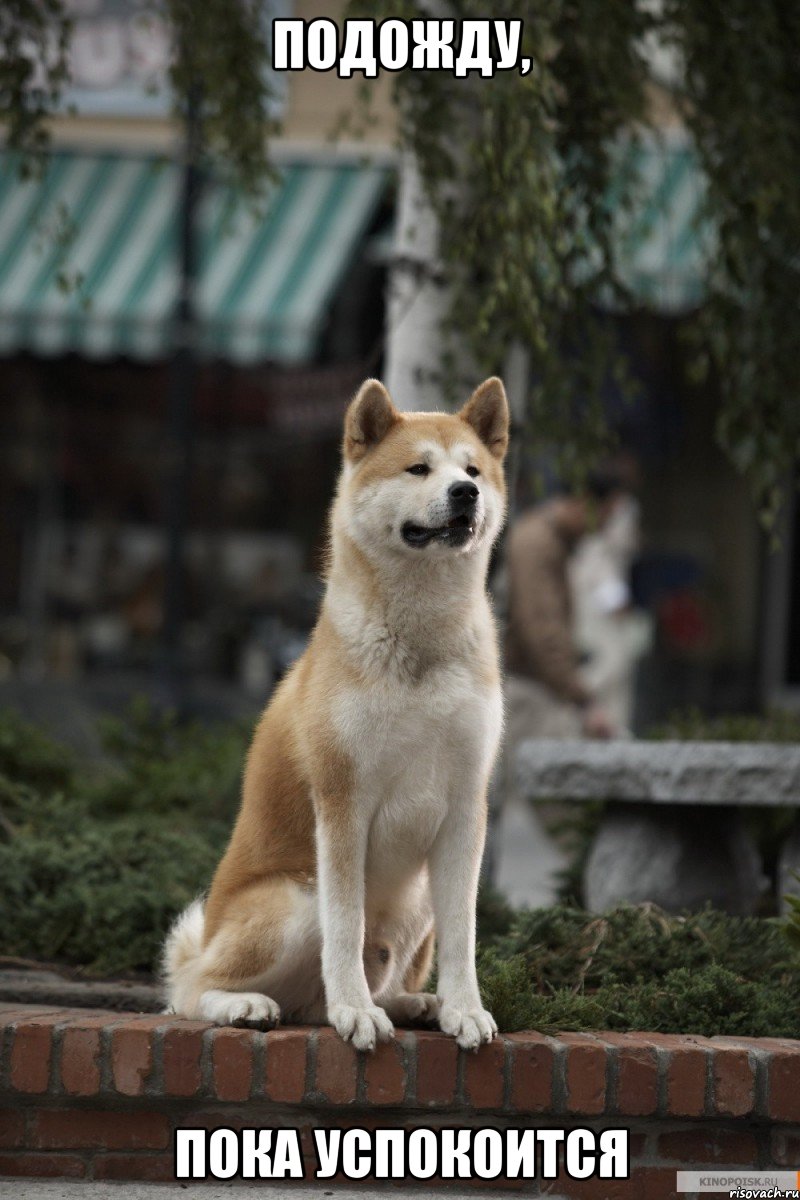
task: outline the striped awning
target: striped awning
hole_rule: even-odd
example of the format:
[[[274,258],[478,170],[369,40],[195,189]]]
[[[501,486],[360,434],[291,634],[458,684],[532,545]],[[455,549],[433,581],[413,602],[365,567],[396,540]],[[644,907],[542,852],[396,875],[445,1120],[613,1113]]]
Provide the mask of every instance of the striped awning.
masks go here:
[[[172,163],[146,158],[56,152],[38,178],[22,181],[16,161],[6,154],[0,161],[0,355],[22,350],[51,355],[72,351],[91,357],[159,358],[170,350],[177,288],[179,169]],[[315,354],[334,294],[363,239],[387,185],[386,167],[336,163],[296,162],[281,169],[280,180],[257,205],[217,181],[206,185],[199,210],[198,339],[201,352],[245,363],[266,360],[297,364]]]

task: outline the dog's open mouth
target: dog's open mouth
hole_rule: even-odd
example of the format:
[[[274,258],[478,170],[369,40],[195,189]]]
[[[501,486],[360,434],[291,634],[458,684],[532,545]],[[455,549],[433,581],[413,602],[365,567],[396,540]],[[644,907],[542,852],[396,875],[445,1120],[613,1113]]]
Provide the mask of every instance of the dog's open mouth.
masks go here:
[[[404,540],[408,545],[415,547],[423,547],[433,541],[437,541],[457,546],[462,545],[472,537],[476,530],[476,523],[474,515],[461,514],[450,519],[445,525],[436,527],[428,527],[419,525],[412,522],[407,522],[402,526],[401,533]]]

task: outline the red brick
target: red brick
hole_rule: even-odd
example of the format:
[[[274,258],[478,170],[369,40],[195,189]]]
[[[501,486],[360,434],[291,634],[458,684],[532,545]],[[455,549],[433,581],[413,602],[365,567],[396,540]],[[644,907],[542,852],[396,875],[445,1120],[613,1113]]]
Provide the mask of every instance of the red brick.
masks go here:
[[[52,1029],[63,1017],[56,1013],[49,1016],[35,1017],[18,1022],[14,1031],[11,1053],[10,1069],[10,1081],[13,1088],[21,1092],[40,1094],[48,1091],[52,1053]]]
[[[512,1110],[525,1113],[553,1112],[553,1083],[554,1051],[552,1042],[543,1036],[531,1033],[511,1034],[508,1039],[512,1046],[510,1106]]]
[[[331,1104],[346,1104],[354,1102],[356,1097],[357,1071],[357,1054],[353,1047],[343,1041],[333,1029],[327,1028],[319,1030],[318,1037],[315,1086],[315,1091]]]
[[[416,1060],[417,1064],[416,1087],[416,1097],[418,1104],[426,1106],[445,1106],[454,1102],[457,1078],[458,1047],[454,1039],[441,1033],[422,1031],[416,1034]],[[465,1058],[471,1058],[472,1054],[466,1054]]]
[[[771,1054],[769,1066],[769,1116],[774,1119],[788,1122],[800,1120],[800,1046],[797,1050],[777,1049]]]
[[[629,1157],[632,1162],[641,1158],[644,1153],[647,1142],[647,1135],[644,1133],[629,1133]]]
[[[745,1130],[740,1131],[721,1129],[712,1126],[705,1128],[689,1128],[661,1134],[658,1140],[658,1155],[665,1160],[689,1164],[731,1166],[738,1165],[754,1167],[758,1164],[758,1150],[754,1134]]]
[[[132,1154],[95,1155],[93,1162],[94,1178],[98,1180],[139,1180],[151,1182],[175,1182],[175,1163],[172,1155]]]
[[[366,1056],[364,1073],[367,1103],[379,1105],[400,1105],[406,1097],[406,1074],[404,1060],[403,1034],[399,1034],[393,1041],[379,1044],[374,1051]]]
[[[254,1034],[249,1030],[243,1029],[225,1028],[214,1030],[211,1053],[213,1081],[213,1090],[218,1099],[225,1101],[241,1101],[250,1097],[253,1079],[253,1062]]]
[[[616,1106],[619,1113],[625,1116],[646,1116],[656,1112],[658,1105],[658,1064],[655,1050],[647,1035],[631,1034],[616,1034],[603,1032],[602,1039],[617,1048],[617,1073]]]
[[[653,1046],[667,1052],[666,1075],[666,1113],[671,1116],[690,1117],[702,1116],[705,1112],[708,1055],[715,1045],[711,1040],[688,1035],[649,1033],[640,1036]]]
[[[30,1138],[32,1146],[41,1149],[166,1149],[169,1142],[170,1130],[168,1119],[164,1114],[149,1112],[94,1111],[90,1110],[61,1109],[57,1110],[36,1110],[32,1115],[32,1132]]]
[[[606,1053],[603,1046],[584,1034],[561,1034],[559,1039],[566,1047],[567,1054],[566,1069],[566,1108],[569,1113],[590,1115],[603,1113],[605,1105]]]
[[[56,1006],[36,1005],[21,1005],[10,1002],[0,1003],[0,1030],[16,1022],[28,1020],[35,1017],[62,1013],[66,1010]]]
[[[719,1035],[708,1039],[697,1039],[706,1041],[712,1050],[726,1049],[730,1048],[754,1051],[763,1050],[771,1051],[775,1050],[792,1051],[797,1051],[800,1047],[797,1041],[765,1037],[752,1037]]]
[[[7,1148],[21,1147],[24,1143],[24,1115],[20,1109],[0,1108],[0,1147]]]
[[[20,1154],[0,1154],[0,1176],[29,1177],[44,1177],[61,1178],[65,1177],[80,1178],[86,1174],[85,1164],[82,1159],[71,1155],[22,1153]]]
[[[66,1028],[62,1036],[60,1071],[62,1084],[68,1094],[78,1096],[94,1096],[100,1088],[101,1074],[101,1051],[100,1030],[96,1027],[78,1028]]]
[[[152,1070],[154,1031],[148,1026],[144,1027],[130,1025],[114,1029],[112,1034],[111,1053],[112,1074],[115,1089],[118,1093],[129,1096],[139,1096],[143,1094],[149,1076]],[[159,1020],[163,1025],[163,1017]]]
[[[667,1066],[666,1089],[666,1101],[667,1113],[674,1116],[699,1117],[705,1112],[707,1072],[707,1054],[698,1047],[682,1046],[671,1052]]]
[[[180,1113],[174,1120],[178,1127],[190,1127],[203,1128],[211,1131],[222,1126],[237,1131],[247,1127],[253,1127],[254,1123],[252,1116],[248,1115],[247,1110],[236,1110],[232,1111],[227,1107],[221,1105],[211,1110],[199,1110],[193,1107],[189,1110],[190,1117]],[[262,1124],[269,1128],[278,1128],[283,1127],[288,1123],[271,1117]]]
[[[635,1171],[634,1178],[641,1190],[637,1196],[637,1200],[685,1200],[685,1193],[677,1193],[676,1186],[677,1181],[675,1169],[667,1168],[640,1168]]]
[[[504,1068],[506,1052],[505,1039],[497,1038],[490,1043],[481,1045],[476,1052],[464,1055],[464,1069],[463,1082],[465,1098],[472,1108],[481,1110],[502,1108],[504,1096]]]
[[[306,1054],[308,1037],[307,1029],[300,1028],[270,1031],[266,1036],[266,1057],[265,1090],[268,1097],[273,1101],[287,1103],[299,1103],[305,1095]]]
[[[171,1025],[164,1031],[162,1043],[163,1065],[163,1086],[165,1095],[180,1097],[188,1097],[196,1095],[202,1087],[202,1067],[203,1033],[212,1027],[204,1023],[180,1022]]]
[[[783,1167],[796,1168],[800,1165],[800,1129],[788,1130],[774,1129],[771,1138],[771,1164]]]
[[[755,1073],[746,1050],[727,1049],[716,1050],[713,1057],[713,1110],[720,1115],[736,1117],[748,1115],[753,1111],[755,1098]]]

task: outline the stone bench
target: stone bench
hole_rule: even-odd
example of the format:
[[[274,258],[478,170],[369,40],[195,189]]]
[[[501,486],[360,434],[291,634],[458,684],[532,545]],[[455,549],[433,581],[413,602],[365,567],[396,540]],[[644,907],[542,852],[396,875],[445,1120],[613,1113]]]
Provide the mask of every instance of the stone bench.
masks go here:
[[[588,858],[584,878],[584,899],[589,909],[599,912],[621,902],[653,902],[672,912],[696,908],[708,903],[735,914],[752,914],[767,885],[760,856],[742,817],[742,807],[800,806],[800,746],[760,743],[529,740],[521,744],[517,757],[518,778],[525,795],[534,800],[577,802],[608,801]],[[796,825],[783,847],[779,864],[779,893],[800,891],[792,873],[800,867],[800,826]]]

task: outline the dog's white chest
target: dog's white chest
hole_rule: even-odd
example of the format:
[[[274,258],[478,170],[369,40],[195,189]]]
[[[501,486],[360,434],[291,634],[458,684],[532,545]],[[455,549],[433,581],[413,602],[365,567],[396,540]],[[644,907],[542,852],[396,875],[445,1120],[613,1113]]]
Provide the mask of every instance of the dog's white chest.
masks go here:
[[[335,718],[338,733],[355,769],[356,801],[369,823],[368,874],[397,880],[419,866],[428,854],[449,806],[459,801],[459,797],[480,787],[499,735],[501,701],[498,693],[486,687],[477,687],[472,672],[461,664],[431,671],[418,686],[399,687],[395,684],[349,689],[341,694]]]
[[[488,748],[492,748],[499,732],[501,704],[499,690],[477,685],[473,673],[462,664],[432,669],[418,685],[401,685],[394,680],[343,689],[338,696],[334,720],[342,746],[354,765],[357,779],[363,784],[383,786],[390,793],[405,777],[417,779],[421,775],[443,785],[466,755],[468,760],[482,759]]]

